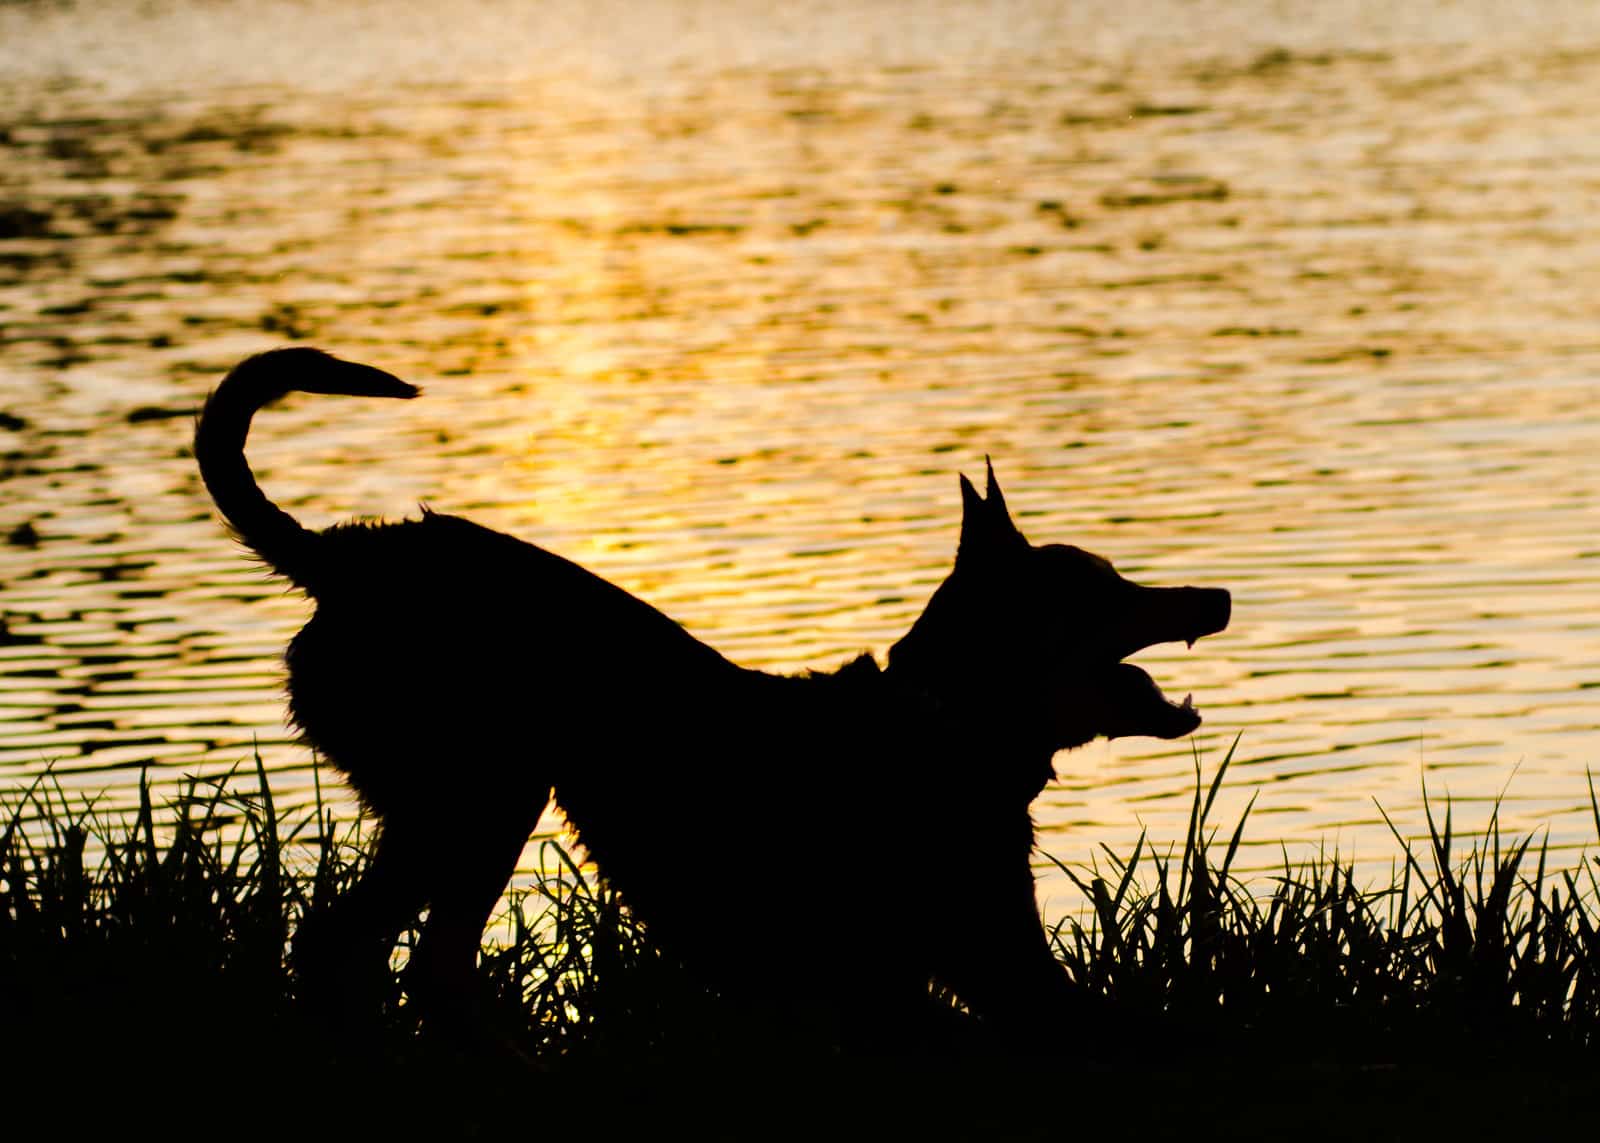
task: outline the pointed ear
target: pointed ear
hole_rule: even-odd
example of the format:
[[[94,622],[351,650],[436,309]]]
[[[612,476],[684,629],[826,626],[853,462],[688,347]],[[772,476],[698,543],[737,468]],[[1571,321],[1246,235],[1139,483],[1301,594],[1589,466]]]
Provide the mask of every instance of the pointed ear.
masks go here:
[[[986,507],[990,528],[996,539],[1024,541],[1020,531],[1013,522],[993,469],[992,464],[986,455]]]
[[[985,497],[992,519],[1010,521],[1010,517],[990,459],[986,455],[986,488]]]
[[[975,521],[983,516],[984,502],[969,479],[962,473],[959,477],[959,484],[962,498],[963,510],[963,523],[965,524],[970,520]]]
[[[987,500],[980,497],[972,484],[963,474],[960,478],[963,512],[956,562],[958,566],[971,563],[975,559],[982,559],[985,555],[1019,546],[1026,547],[1026,541],[1011,520],[991,467],[988,472],[989,496]]]
[[[958,563],[963,553],[970,555],[982,545],[982,535],[986,529],[986,507],[970,480],[963,473],[959,478],[963,510],[957,554]]]

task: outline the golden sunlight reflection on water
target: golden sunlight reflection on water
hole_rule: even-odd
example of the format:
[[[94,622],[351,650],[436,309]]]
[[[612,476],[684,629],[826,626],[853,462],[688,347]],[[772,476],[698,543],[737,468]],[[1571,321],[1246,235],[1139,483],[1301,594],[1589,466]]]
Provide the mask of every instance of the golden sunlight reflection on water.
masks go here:
[[[1195,741],[1207,771],[1243,735],[1220,821],[1260,790],[1245,864],[1270,867],[1283,840],[1388,861],[1394,851],[1374,798],[1410,833],[1422,832],[1420,774],[1476,829],[1504,787],[1503,825],[1572,848],[1594,840],[1583,776],[1600,738],[1600,582],[1595,199],[1600,161],[1592,92],[1600,25],[1565,7],[1546,35],[1486,36],[1488,5],[1425,7],[1412,25],[1289,19],[1271,8],[1165,5],[1085,39],[1046,18],[1053,5],[1017,4],[1010,34],[971,8],[883,53],[780,33],[727,10],[692,34],[743,50],[647,53],[636,71],[593,65],[607,39],[591,28],[588,53],[482,67],[483,26],[439,30],[450,51],[423,52],[399,27],[362,25],[365,48],[337,68],[303,70],[273,52],[182,84],[137,51],[112,68],[94,30],[152,44],[207,5],[142,16],[115,4],[69,28],[44,9],[8,5],[0,29],[37,33],[0,77],[0,514],[5,633],[0,642],[0,775],[14,789],[53,762],[62,785],[127,804],[141,762],[165,779],[237,763],[257,738],[287,807],[310,798],[309,758],[282,729],[276,656],[305,614],[223,540],[185,452],[189,410],[239,356],[287,340],[309,340],[418,380],[428,397],[404,407],[302,397],[263,417],[250,451],[272,494],[312,524],[432,504],[552,547],[643,595],[739,661],[788,671],[887,650],[949,566],[957,521],[956,475],[991,454],[1026,532],[1099,550],[1138,580],[1231,587],[1236,619],[1223,637],[1140,656],[1173,694],[1192,690],[1208,721]],[[1131,740],[1075,751],[1037,807],[1044,847],[1066,860],[1182,835],[1194,776],[1189,744]],[[522,36],[524,18],[485,0],[469,11]],[[899,7],[883,3],[850,17],[882,32]],[[315,10],[341,28],[366,6],[329,2]],[[376,75],[385,51],[416,71]],[[1192,34],[1162,34],[1164,11]]]

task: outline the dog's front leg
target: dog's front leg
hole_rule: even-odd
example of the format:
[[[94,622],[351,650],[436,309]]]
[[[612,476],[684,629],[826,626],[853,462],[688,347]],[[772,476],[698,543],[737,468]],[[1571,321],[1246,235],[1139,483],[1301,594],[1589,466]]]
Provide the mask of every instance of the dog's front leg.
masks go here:
[[[1084,1016],[1086,1004],[1052,951],[1037,909],[1034,880],[1024,854],[1019,860],[1014,854],[1007,870],[979,868],[958,879],[964,898],[936,954],[936,977],[953,991],[966,1007],[1007,1046],[1026,1050],[1048,1050],[1061,1044],[1063,1034]]]

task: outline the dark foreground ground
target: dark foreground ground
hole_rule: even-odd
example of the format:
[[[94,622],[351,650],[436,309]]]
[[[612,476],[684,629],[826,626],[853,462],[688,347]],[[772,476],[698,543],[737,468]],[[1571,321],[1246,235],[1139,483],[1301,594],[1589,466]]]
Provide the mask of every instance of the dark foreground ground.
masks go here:
[[[1126,1038],[1114,1045],[1076,1043],[1060,1056],[847,1056],[742,1050],[736,1043],[709,1054],[578,1058],[541,1065],[411,1040],[378,1041],[361,1050],[296,1015],[254,1023],[244,1011],[190,1011],[182,998],[150,996],[134,1011],[86,1013],[64,1009],[41,1027],[8,1023],[4,1115],[11,1129],[46,1128],[55,1139],[166,1130],[180,1137],[438,1138],[687,1139],[974,1139],[1067,1140],[1110,1130],[1131,1139],[1298,1139],[1531,1138],[1558,1131],[1590,1136],[1600,1069],[1592,1055],[1554,1050],[1501,1050],[1482,1042],[1331,1047],[1288,1031],[1254,1042]]]
[[[1600,1071],[1600,944],[1595,863],[1553,873],[1543,852],[1497,838],[1460,855],[1447,806],[1424,852],[1405,850],[1395,886],[1360,887],[1336,864],[1289,868],[1267,885],[1245,886],[1228,872],[1244,822],[1223,839],[1206,822],[1226,765],[1195,797],[1187,841],[1162,859],[1143,847],[1082,876],[1087,911],[1055,931],[1057,953],[1086,1001],[1081,1024],[1051,1031],[1049,1055],[1004,1052],[954,1009],[938,1009],[940,1033],[878,1052],[843,1052],[825,1035],[728,1009],[657,952],[614,895],[570,861],[511,902],[510,940],[483,951],[484,1034],[466,1043],[419,1028],[393,977],[373,1000],[335,1015],[300,999],[290,951],[297,921],[344,890],[366,859],[350,833],[323,815],[295,825],[278,819],[262,769],[254,791],[215,788],[158,810],[145,790],[138,814],[105,822],[39,788],[15,803],[0,837],[0,1131],[5,1139],[169,1135],[176,1138],[399,1138],[1068,1139],[1090,1130],[1141,1139],[1534,1138],[1558,1131],[1591,1136]]]

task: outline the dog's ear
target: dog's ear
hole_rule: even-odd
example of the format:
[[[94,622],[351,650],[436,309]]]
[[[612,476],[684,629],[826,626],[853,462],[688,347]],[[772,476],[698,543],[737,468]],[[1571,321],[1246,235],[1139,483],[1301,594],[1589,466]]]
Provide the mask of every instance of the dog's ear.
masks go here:
[[[984,502],[968,478],[962,473],[959,480],[963,508],[963,512],[956,556],[957,565],[968,563],[985,546],[987,514]]]
[[[1011,534],[1018,542],[1024,539],[1013,522],[989,458],[986,455],[986,498],[985,503],[991,526],[998,534]]]
[[[964,536],[969,526],[985,516],[984,502],[969,479],[962,473],[959,477],[959,484],[962,498],[963,512],[962,530]]]
[[[1004,505],[1003,497],[993,467],[991,458],[987,454],[985,458],[986,470],[986,499],[992,505],[997,501],[1003,509]]]
[[[1019,546],[1026,546],[1026,542],[1012,521],[990,466],[987,475],[988,499],[981,498],[972,483],[962,474],[959,479],[963,505],[963,515],[957,553],[957,564],[970,563],[974,557]]]
[[[1027,547],[1027,541],[1013,522],[990,460],[986,455],[986,490],[985,509],[992,538],[994,544]]]

